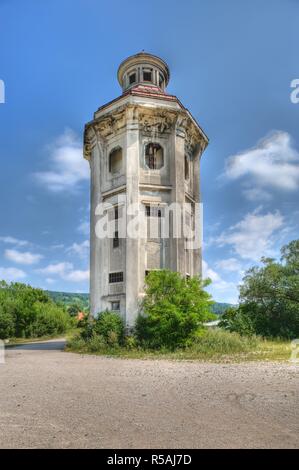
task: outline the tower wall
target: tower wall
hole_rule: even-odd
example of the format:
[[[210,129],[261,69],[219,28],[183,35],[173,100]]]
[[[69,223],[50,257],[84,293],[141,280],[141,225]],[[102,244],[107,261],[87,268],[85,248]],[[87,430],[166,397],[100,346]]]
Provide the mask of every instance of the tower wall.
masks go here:
[[[189,276],[201,274],[201,249],[189,250],[183,235],[178,238],[174,236],[175,226],[194,225],[196,215],[193,209],[200,200],[199,173],[199,159],[209,140],[196,122],[175,96],[166,94],[164,90],[170,73],[159,59],[145,54],[146,60],[136,56],[121,65],[119,77],[125,79],[123,96],[96,111],[93,122],[86,124],[84,142],[84,156],[90,161],[91,177],[91,241],[90,264],[90,293],[91,313],[95,315],[105,309],[119,311],[129,329],[133,327],[144,292],[144,283],[146,272],[153,269],[167,268]],[[138,84],[128,89],[128,81],[133,69],[141,71],[145,60],[147,70],[149,65],[154,63],[153,78],[157,84],[160,74],[164,74],[161,89]],[[126,213],[133,204],[142,217],[144,234],[132,239],[126,231],[121,233],[121,219],[126,216],[125,229],[133,222],[136,213]],[[171,204],[178,203],[182,205],[186,202],[191,204],[190,214],[185,211],[176,219],[170,210],[170,237],[160,237]],[[115,225],[109,237],[99,237],[97,229],[104,216]],[[158,233],[153,237],[148,231],[149,223],[155,224]]]

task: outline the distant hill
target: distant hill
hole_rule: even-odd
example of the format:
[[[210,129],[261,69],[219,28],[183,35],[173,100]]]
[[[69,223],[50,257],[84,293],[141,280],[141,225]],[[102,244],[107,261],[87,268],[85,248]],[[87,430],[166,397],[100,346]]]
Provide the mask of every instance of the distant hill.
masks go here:
[[[227,308],[236,306],[234,304],[226,303],[222,303],[216,302],[212,305],[211,309],[214,314],[219,315],[223,314]]]
[[[64,292],[50,291],[46,291],[53,300],[54,301],[58,303],[62,303],[66,305],[75,304],[73,303],[80,305],[84,310],[89,308],[89,294],[87,293],[70,293]]]
[[[74,304],[75,303],[80,305],[85,310],[89,308],[89,293],[73,293],[63,292],[51,291],[47,291],[50,296],[55,302],[62,303],[66,305]],[[212,305],[211,309],[214,314],[219,315],[223,314],[227,308],[235,306],[233,304],[216,302]]]

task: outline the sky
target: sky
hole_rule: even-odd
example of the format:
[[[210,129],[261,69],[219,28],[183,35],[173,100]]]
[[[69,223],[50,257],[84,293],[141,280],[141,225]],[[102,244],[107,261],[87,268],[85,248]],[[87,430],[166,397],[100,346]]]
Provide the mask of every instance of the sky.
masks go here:
[[[201,160],[201,186],[204,211],[204,274],[213,280],[210,290],[216,301],[236,303],[238,298],[238,286],[246,270],[259,263],[261,256],[279,257],[279,250],[282,245],[298,237],[299,215],[299,104],[291,102],[291,82],[299,77],[298,45],[299,41],[299,0],[253,0],[245,2],[234,0],[139,1],[65,0],[0,0],[0,79],[5,86],[5,103],[0,104],[0,278],[28,283],[45,289],[75,292],[88,292],[89,212],[89,166],[82,156],[82,136],[84,124],[92,119],[93,113],[98,107],[122,94],[116,76],[118,66],[123,59],[142,50],[158,55],[169,64],[171,75],[168,92],[177,96],[190,111],[208,135],[210,143]]]

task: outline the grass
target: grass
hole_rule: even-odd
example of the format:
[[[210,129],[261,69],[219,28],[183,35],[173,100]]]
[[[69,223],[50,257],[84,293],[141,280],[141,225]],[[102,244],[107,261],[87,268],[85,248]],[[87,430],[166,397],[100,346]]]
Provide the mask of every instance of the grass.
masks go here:
[[[94,354],[114,357],[136,359],[159,359],[182,360],[207,361],[214,362],[229,363],[253,361],[289,361],[291,354],[291,347],[290,342],[275,340],[266,340],[259,338],[242,337],[236,333],[232,333],[222,330],[208,330],[195,340],[191,346],[173,351],[169,351],[164,349],[156,350],[143,349],[137,346],[126,347],[124,346],[110,346],[98,337],[86,342],[77,335],[69,337],[67,344],[66,350],[83,354]]]

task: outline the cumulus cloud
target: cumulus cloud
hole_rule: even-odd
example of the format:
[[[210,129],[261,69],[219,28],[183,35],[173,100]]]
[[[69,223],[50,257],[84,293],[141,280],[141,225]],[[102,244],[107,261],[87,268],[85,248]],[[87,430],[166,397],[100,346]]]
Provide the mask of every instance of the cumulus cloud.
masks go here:
[[[89,253],[89,249],[90,245],[89,240],[86,240],[81,243],[73,243],[67,250],[67,252],[73,253],[77,255],[81,258],[85,258],[87,257]]]
[[[273,256],[272,250],[275,239],[274,236],[279,229],[282,229],[284,222],[284,218],[279,211],[273,212],[269,212],[265,214],[261,213],[262,208],[257,208],[256,210],[250,213],[246,214],[242,220],[225,231],[218,237],[214,241],[217,245],[222,246],[230,245],[236,254],[240,256],[241,258],[255,261],[259,261],[262,256]]]
[[[223,302],[233,303],[237,303],[238,295],[237,285],[232,282],[224,280],[216,271],[211,268],[204,259],[202,263],[203,273],[203,278],[211,278],[212,284],[208,288],[214,299]]]
[[[48,276],[52,279],[51,276],[56,275],[62,279],[66,281],[75,282],[83,282],[89,280],[89,270],[75,270],[73,264],[68,262],[62,262],[54,264],[50,264],[44,268],[38,270],[39,273]]]
[[[255,147],[246,150],[236,155],[231,156],[227,159],[224,174],[227,179],[234,180],[247,177],[247,183],[253,187],[244,191],[245,196],[251,200],[255,200],[259,199],[266,200],[271,198],[268,189],[278,189],[288,191],[296,191],[299,187],[299,153],[293,146],[292,138],[287,132],[281,131],[275,131],[260,140]]]
[[[43,257],[42,255],[29,252],[21,252],[17,250],[13,249],[6,249],[4,253],[5,258],[9,260],[15,262],[13,263],[28,265],[37,264]]]
[[[29,242],[25,240],[16,239],[16,238],[9,236],[0,236],[0,242],[2,242],[8,244],[12,244],[16,246],[25,246],[29,244]]]
[[[0,279],[3,280],[10,282],[19,280],[20,279],[24,279],[22,278],[26,277],[26,273],[23,270],[15,268],[8,268],[0,267]]]
[[[35,173],[34,175],[38,182],[53,192],[70,191],[77,189],[80,183],[89,179],[89,168],[87,162],[83,159],[82,152],[82,142],[71,129],[66,129],[64,133],[49,147],[50,166],[49,170]]]
[[[216,263],[217,268],[218,268],[224,271],[233,272],[240,272],[242,269],[242,267],[239,261],[235,258],[230,258],[226,259],[220,260]]]

